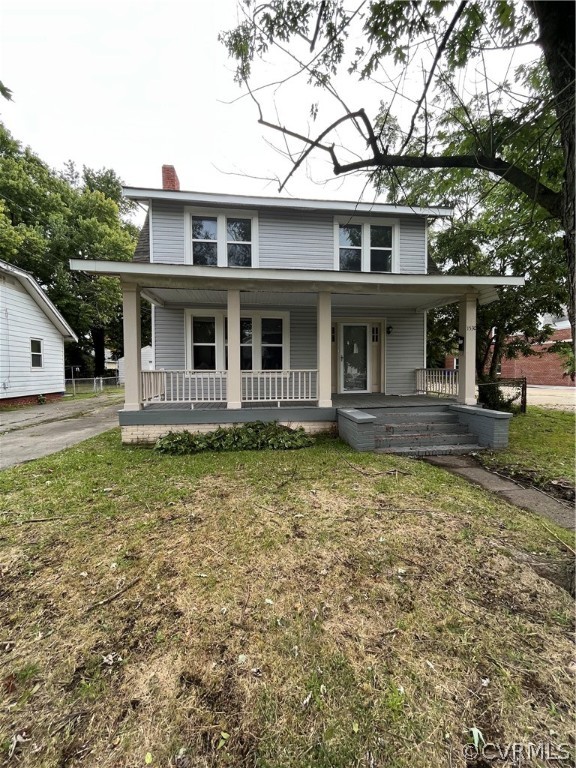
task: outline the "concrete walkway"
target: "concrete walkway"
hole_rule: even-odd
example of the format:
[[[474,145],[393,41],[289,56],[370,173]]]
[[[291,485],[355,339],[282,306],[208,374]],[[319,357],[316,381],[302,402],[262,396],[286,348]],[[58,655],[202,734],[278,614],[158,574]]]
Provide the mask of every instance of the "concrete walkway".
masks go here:
[[[43,457],[72,446],[84,440],[99,434],[118,425],[118,412],[122,406],[122,397],[118,395],[102,395],[88,399],[65,399],[40,406],[23,407],[10,411],[0,411],[0,470],[35,459]]]
[[[513,481],[488,471],[479,466],[476,460],[468,456],[441,455],[428,457],[424,460],[429,463],[442,468],[490,491],[506,501],[523,509],[531,511],[548,518],[560,526],[574,531],[575,525],[574,505],[561,502],[534,488],[524,488]]]

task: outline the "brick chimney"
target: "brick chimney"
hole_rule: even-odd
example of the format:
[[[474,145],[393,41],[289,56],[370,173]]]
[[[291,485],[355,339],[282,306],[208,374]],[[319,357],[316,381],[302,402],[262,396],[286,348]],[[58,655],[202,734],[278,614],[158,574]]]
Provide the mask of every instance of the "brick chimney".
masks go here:
[[[170,165],[162,165],[162,189],[169,190],[180,191],[180,183],[174,166]]]

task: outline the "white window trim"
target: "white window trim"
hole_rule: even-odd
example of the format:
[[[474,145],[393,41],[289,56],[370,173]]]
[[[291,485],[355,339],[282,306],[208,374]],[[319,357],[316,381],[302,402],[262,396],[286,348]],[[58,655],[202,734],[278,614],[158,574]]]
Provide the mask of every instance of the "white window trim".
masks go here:
[[[367,219],[363,217],[334,217],[334,269],[340,272],[340,254],[339,229],[341,225],[358,224],[362,226],[361,271],[373,274],[386,274],[399,273],[399,220],[391,218],[373,218]],[[392,227],[392,242],[391,271],[386,273],[376,272],[372,273],[370,269],[370,227],[371,225]]]
[[[184,211],[184,246],[185,264],[193,265],[192,248],[192,216],[205,216],[217,219],[217,267],[228,267],[227,250],[227,235],[226,218],[243,218],[251,220],[251,267],[229,267],[233,269],[244,269],[257,268],[259,264],[259,252],[258,245],[259,241],[258,214],[256,210],[220,209],[185,206]]]
[[[185,358],[186,370],[193,370],[192,365],[193,361],[192,352],[192,317],[215,317],[216,347],[216,370],[225,371],[225,345],[224,320],[227,316],[227,311],[220,309],[204,309],[185,309],[184,313],[185,331]],[[240,318],[251,318],[253,322],[253,336],[252,342],[253,358],[253,364],[261,365],[261,322],[254,322],[259,321],[263,318],[283,319],[283,370],[290,370],[290,312],[260,311],[245,310],[240,313]],[[251,372],[261,372],[262,368],[254,366]]]
[[[36,371],[43,370],[44,366],[44,339],[39,337],[30,337],[30,344],[29,348],[30,360],[30,371]],[[33,354],[41,354],[41,366],[33,366],[32,364]],[[40,353],[32,353],[32,342],[36,341],[40,342],[41,349]]]

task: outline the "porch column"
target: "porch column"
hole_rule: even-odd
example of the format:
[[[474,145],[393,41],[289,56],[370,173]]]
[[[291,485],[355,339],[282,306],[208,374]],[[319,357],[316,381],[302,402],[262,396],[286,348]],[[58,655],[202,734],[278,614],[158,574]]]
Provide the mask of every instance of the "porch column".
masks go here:
[[[227,386],[227,409],[241,409],[241,375],[240,352],[240,290],[227,290],[228,357]]]
[[[475,295],[467,294],[459,303],[459,334],[464,340],[464,349],[459,352],[459,379],[458,402],[467,405],[475,405],[477,401],[475,391],[475,364],[476,342],[476,323],[477,299]]]
[[[124,409],[128,411],[136,411],[142,409],[141,362],[141,335],[140,290],[138,285],[122,284],[123,308],[124,371],[124,387],[125,391],[124,404]]]
[[[318,407],[332,407],[331,393],[332,389],[331,374],[332,365],[331,356],[332,352],[331,335],[332,318],[331,313],[331,292],[322,291],[317,293],[317,387]]]

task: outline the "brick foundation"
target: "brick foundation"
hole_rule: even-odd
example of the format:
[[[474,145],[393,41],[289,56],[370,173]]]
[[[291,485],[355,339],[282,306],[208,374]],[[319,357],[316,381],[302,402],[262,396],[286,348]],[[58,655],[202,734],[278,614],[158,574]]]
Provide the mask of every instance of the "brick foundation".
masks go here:
[[[0,409],[3,407],[7,407],[31,405],[35,405],[39,404],[38,399],[40,397],[39,393],[34,395],[30,395],[18,397],[0,399]],[[59,401],[65,393],[48,393],[43,396],[47,402]]]
[[[123,444],[134,444],[149,445],[153,444],[161,437],[171,432],[178,432],[205,433],[213,431],[220,427],[226,428],[240,425],[229,423],[209,423],[205,424],[141,425],[129,425],[121,427],[121,439]],[[311,434],[329,431],[335,428],[335,423],[323,421],[313,422],[281,422],[280,424],[293,428],[303,427],[306,432]]]

